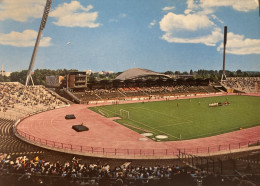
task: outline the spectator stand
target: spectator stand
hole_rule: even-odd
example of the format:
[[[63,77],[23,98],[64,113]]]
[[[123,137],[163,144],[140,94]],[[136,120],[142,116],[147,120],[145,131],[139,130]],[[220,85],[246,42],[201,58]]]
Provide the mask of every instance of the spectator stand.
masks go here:
[[[108,89],[103,89],[85,90],[85,92],[71,92],[75,96],[81,101],[77,101],[85,104],[88,103],[95,103],[108,102],[122,100],[135,100],[154,99],[170,97],[182,96],[198,94],[210,94],[214,93],[215,94],[220,92],[219,90],[214,88],[211,86],[201,86],[179,85],[176,85],[172,86],[163,86],[141,87],[116,88]],[[76,100],[75,98],[74,101]]]
[[[124,186],[147,186],[152,185],[157,186],[161,185],[165,186],[174,185],[184,186],[188,185],[190,186],[201,185],[205,186],[222,185],[232,186],[247,185],[256,186],[259,182],[259,175],[242,175],[238,173],[231,175],[222,175],[218,173],[209,173],[203,170],[192,168],[188,166],[170,163],[166,166],[158,165],[153,166],[135,165],[130,162],[126,162],[118,166],[112,167],[108,164],[103,164],[98,161],[90,163],[82,161],[81,159],[75,157],[70,161],[63,163],[59,161],[51,162],[44,158],[37,156],[30,159],[24,156],[13,159],[7,155],[2,155],[0,158],[0,181],[1,185],[50,185],[66,185],[70,186],[89,185],[96,186],[100,185],[113,186],[119,185]]]
[[[207,180],[211,175],[218,175],[223,178],[230,177],[230,178],[239,177],[240,179],[252,177],[254,180],[252,183],[252,185],[260,183],[260,161],[259,157],[260,151],[258,150],[253,150],[249,152],[232,153],[230,154],[221,155],[205,156],[201,156],[190,154],[180,151],[178,156],[180,161],[189,166],[204,173],[203,180]],[[243,163],[240,162],[243,161]]]
[[[15,82],[16,83],[11,83],[0,83],[0,117],[15,120],[25,115],[27,115],[33,112],[37,112],[42,111],[49,109],[58,108],[67,105],[68,102],[64,99],[42,86],[23,86],[22,84]]]
[[[260,77],[228,77],[226,80],[221,82],[224,87],[228,90],[233,90],[239,92],[248,93],[259,92]]]

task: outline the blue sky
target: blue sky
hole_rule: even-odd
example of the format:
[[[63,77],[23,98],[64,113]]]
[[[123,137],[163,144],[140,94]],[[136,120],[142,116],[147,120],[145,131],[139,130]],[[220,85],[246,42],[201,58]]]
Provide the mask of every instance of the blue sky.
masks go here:
[[[90,69],[95,72],[100,70],[117,72],[133,68],[145,68],[159,72],[172,71],[185,71],[202,69],[215,70],[222,70],[223,50],[223,29],[226,24],[228,28],[226,59],[226,69],[231,70],[260,71],[260,21],[258,0],[125,0],[73,0],[53,0],[51,9],[36,58],[34,69],[61,69],[65,68],[70,69],[86,70]],[[5,71],[17,71],[28,69],[46,0],[0,0],[0,64],[4,65]]]

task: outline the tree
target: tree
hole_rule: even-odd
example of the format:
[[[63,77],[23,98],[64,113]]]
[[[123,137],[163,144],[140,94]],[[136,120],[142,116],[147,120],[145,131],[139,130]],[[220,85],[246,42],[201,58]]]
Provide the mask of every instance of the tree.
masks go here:
[[[19,82],[23,84],[25,84],[25,80],[27,75],[27,70],[23,70],[19,72],[12,72],[10,75],[10,81],[13,82]]]
[[[236,71],[236,76],[240,77],[244,75],[243,74],[241,70],[240,69]]]
[[[87,80],[91,81],[95,81],[96,79],[96,77],[94,73],[92,73],[89,75],[89,79]]]
[[[110,80],[114,80],[117,76],[117,74],[115,73],[110,73],[112,74],[108,74],[108,79]]]
[[[193,75],[193,70],[191,68],[190,73],[190,75]]]
[[[175,74],[176,75],[180,75],[180,71],[175,71],[174,75]]]
[[[46,81],[45,83],[46,79],[46,76],[53,76],[57,75],[56,71],[47,69],[36,69],[34,72],[33,77],[32,75],[35,86],[36,85],[45,85]]]
[[[211,79],[215,82],[219,81],[220,78],[221,77],[216,74],[211,74],[210,76],[210,80]]]
[[[225,73],[227,77],[235,77],[235,74],[233,72],[226,70]],[[222,73],[221,72],[221,74],[222,74]]]
[[[174,73],[171,71],[167,71],[163,74],[169,75],[173,75]]]
[[[248,77],[250,75],[246,72],[243,72],[243,77]]]
[[[10,77],[0,75],[0,82],[9,82],[10,81]]]

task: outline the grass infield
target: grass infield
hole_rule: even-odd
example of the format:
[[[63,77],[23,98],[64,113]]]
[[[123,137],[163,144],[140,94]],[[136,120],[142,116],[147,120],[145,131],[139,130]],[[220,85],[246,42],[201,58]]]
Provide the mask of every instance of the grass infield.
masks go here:
[[[151,132],[153,135],[148,138],[155,139],[155,135],[165,135],[169,138],[160,140],[161,141],[168,141],[192,139],[216,135],[260,125],[260,97],[244,96],[220,96],[218,97],[214,97],[190,99],[177,100],[137,103],[113,105],[101,106],[89,108],[92,110],[107,117],[122,117],[117,122],[139,133]],[[217,102],[230,102],[230,105],[214,107],[209,107],[209,104]],[[129,112],[129,120],[124,114],[120,115],[120,109],[122,109]]]

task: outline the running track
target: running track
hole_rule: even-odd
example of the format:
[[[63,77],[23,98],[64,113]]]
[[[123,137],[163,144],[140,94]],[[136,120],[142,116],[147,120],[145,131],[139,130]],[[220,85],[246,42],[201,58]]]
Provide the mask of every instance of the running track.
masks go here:
[[[111,118],[107,118],[92,111],[87,109],[88,105],[72,105],[68,107],[43,112],[29,117],[21,121],[17,126],[17,130],[20,135],[29,134],[31,141],[37,141],[40,145],[45,144],[44,140],[53,141],[57,143],[47,143],[47,145],[55,149],[64,150],[64,148],[70,149],[68,148],[72,147],[65,144],[70,144],[75,148],[73,152],[81,154],[106,157],[113,155],[110,157],[126,157],[133,156],[133,152],[137,157],[140,153],[140,158],[149,157],[159,158],[158,157],[169,157],[178,154],[178,149],[190,153],[214,153],[220,150],[229,150],[247,147],[249,141],[258,141],[260,134],[260,126],[215,136],[197,139],[178,141],[160,142],[156,142],[148,138],[144,141],[144,136],[137,133],[115,122]],[[72,125],[80,124],[83,123],[89,128],[89,131],[83,132],[77,132],[72,129]],[[66,114],[75,114],[76,118],[75,120],[67,120],[64,118]],[[100,152],[95,153],[95,149]],[[37,137],[36,139],[31,137],[33,136]],[[123,149],[130,149],[128,150],[121,150]]]

